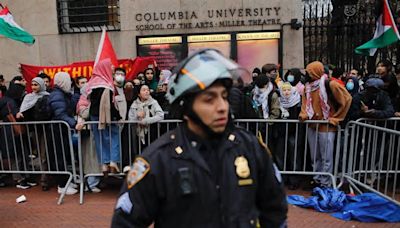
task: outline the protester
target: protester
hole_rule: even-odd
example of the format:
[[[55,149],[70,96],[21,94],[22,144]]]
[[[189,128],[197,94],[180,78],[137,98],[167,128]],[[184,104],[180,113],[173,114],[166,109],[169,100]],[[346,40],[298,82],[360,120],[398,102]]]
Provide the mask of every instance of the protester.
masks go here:
[[[91,104],[89,113],[90,113],[90,121],[98,121],[97,126],[93,125],[91,127],[93,131],[99,162],[102,164],[102,169],[104,176],[108,176],[108,173],[119,173],[120,171],[118,164],[120,160],[119,126],[116,124],[111,124],[111,121],[117,121],[122,119],[118,110],[117,110],[114,97],[115,97],[116,93],[114,86],[113,73],[113,67],[110,59],[105,59],[100,61],[99,61],[93,70],[93,74],[88,83],[87,90],[89,100]]]
[[[274,123],[274,132],[277,136],[271,144],[276,144],[271,146],[274,158],[274,159],[279,169],[283,170],[285,167],[287,171],[298,171],[302,169],[302,159],[304,155],[303,151],[305,138],[304,135],[304,126],[287,123]],[[301,97],[296,88],[292,86],[289,82],[281,83],[280,90],[281,97],[279,97],[281,113],[281,119],[297,119],[301,110]],[[300,184],[300,180],[299,175],[287,175],[285,178],[285,183],[289,189],[294,190],[298,188]]]
[[[361,97],[359,92],[359,88],[360,84],[359,81],[356,76],[351,76],[346,79],[345,83],[345,87],[352,97],[352,101],[350,107],[344,120],[342,126],[345,127],[347,122],[360,118],[361,112]]]
[[[0,98],[4,96],[5,96],[7,89],[5,82],[4,76],[1,74],[0,75]]]
[[[244,94],[242,90],[244,90],[243,80],[239,78],[240,79],[234,79],[233,81],[233,85],[229,94],[228,100],[229,100],[231,114],[233,115],[235,119],[257,119],[261,118],[257,109],[259,108],[255,105],[255,104],[251,98]]]
[[[48,105],[49,96],[50,94],[46,91],[46,87],[43,79],[39,77],[34,77],[31,82],[31,86],[32,92],[26,95],[16,116],[17,119],[22,119],[25,121],[47,121],[51,120],[51,111]],[[40,151],[33,151],[40,154],[41,169],[47,170],[47,163],[46,148],[43,129],[40,127],[38,128],[30,128],[32,135],[37,135],[37,139],[32,142],[40,144],[36,146]],[[41,182],[42,190],[45,191],[49,190],[48,178],[46,174],[41,174]]]
[[[127,116],[127,112],[128,108],[126,99],[124,91],[124,86],[126,73],[125,69],[121,68],[116,68],[114,72],[114,76],[115,96],[114,98],[115,102],[115,107],[118,111],[121,118],[120,120],[125,120]]]
[[[124,87],[124,93],[127,104],[127,108],[131,108],[130,107],[133,102],[137,97],[133,96],[135,95],[134,89],[134,85],[135,86],[132,81],[126,81]],[[125,118],[126,119],[128,119],[127,115]],[[138,86],[140,84],[139,82]],[[127,113],[128,115],[128,112]]]
[[[281,115],[280,111],[279,96],[279,92],[275,90],[275,86],[271,81],[269,77],[264,74],[260,74],[255,80],[255,87],[253,91],[253,99],[256,103],[260,110],[264,119],[278,119]]]
[[[48,163],[50,164],[51,170],[66,171],[68,166],[71,162],[70,146],[69,141],[64,139],[65,135],[69,135],[70,128],[74,129],[77,123],[74,118],[75,108],[72,104],[71,99],[71,78],[69,74],[65,72],[57,72],[54,77],[54,88],[49,97],[49,105],[52,111],[52,120],[64,121],[70,126],[68,127],[63,124],[54,124],[48,127],[48,131],[46,131],[47,139],[53,141],[48,143],[48,150],[53,152],[48,153],[49,157]],[[68,179],[68,175],[54,175],[53,180],[54,178],[58,186],[58,193],[60,194],[64,192],[68,195],[76,194],[79,191],[73,187],[70,183],[67,187],[66,184]]]
[[[145,77],[145,84],[148,85],[149,88],[151,93],[156,92],[159,80],[158,74],[157,76],[153,68],[148,68],[144,71]]]
[[[51,83],[51,79],[49,75],[48,75],[43,72],[41,72],[36,76],[42,78],[45,84],[46,90],[47,92],[51,93],[52,91]]]
[[[288,82],[294,87],[295,87],[298,93],[302,96],[304,95],[304,85],[301,81],[302,77],[304,76],[300,69],[296,68],[290,68],[283,77],[283,81]]]
[[[376,72],[380,77],[383,80],[384,84],[382,88],[385,92],[386,91],[390,98],[392,105],[396,105],[396,98],[400,88],[398,85],[396,77],[393,73],[392,71],[393,65],[389,60],[383,60],[379,61],[377,66],[376,68]]]
[[[305,95],[302,99],[302,103],[301,112],[298,118],[302,121],[307,120],[327,120],[330,124],[309,124],[308,127],[307,133],[308,142],[310,146],[311,158],[313,162],[313,172],[333,173],[334,144],[338,123],[344,119],[351,104],[351,96],[344,87],[335,81],[331,81],[326,85],[330,88],[325,87],[325,80],[328,80],[328,76],[324,72],[324,65],[320,62],[316,61],[307,65],[306,70],[309,80],[305,86]],[[314,182],[310,183],[313,186],[331,187],[330,177],[327,175],[314,175]],[[331,92],[333,97],[329,99],[328,89]],[[333,104],[334,99],[337,104],[336,108]]]
[[[27,171],[23,164],[27,164],[28,160],[28,156],[29,152],[25,144],[26,140],[26,134],[24,133],[21,135],[16,135],[11,125],[2,126],[2,130],[0,132],[0,150],[4,153],[1,153],[1,159],[6,159],[10,161],[11,167],[8,168],[11,170]],[[8,89],[4,97],[0,98],[0,117],[3,122],[10,122],[10,120],[7,116],[10,114],[15,117],[19,110],[25,93],[25,85],[24,80],[19,76],[15,76],[11,81]],[[14,181],[17,188],[23,189],[27,189],[38,184],[25,175],[17,174],[12,175]]]
[[[155,140],[156,136],[156,131],[150,132],[150,125],[159,121],[164,118],[164,113],[162,109],[156,100],[151,97],[149,87],[146,85],[141,85],[139,88],[139,93],[138,97],[132,104],[129,111],[129,121],[139,121],[137,128],[137,134],[139,139],[143,146],[147,146],[148,144],[145,139],[149,133]]]
[[[48,96],[51,94],[46,91],[46,89],[45,84],[42,78],[38,77],[34,77],[31,82],[31,86],[32,92],[26,95],[23,100],[20,108],[19,111],[16,116],[19,119],[23,118],[26,121],[40,121],[44,119],[41,119],[40,114],[44,114],[42,113],[35,113],[36,110],[34,108],[38,101],[42,99],[44,96]],[[49,98],[46,98],[46,104],[44,105],[47,105],[47,99]]]
[[[80,131],[81,139],[81,152],[83,160],[83,170],[85,174],[96,173],[102,172],[99,168],[98,158],[96,152],[96,151],[91,144],[92,138],[90,137],[90,133],[88,129],[82,129],[85,125],[84,126],[85,121],[89,119],[90,102],[87,97],[87,86],[85,83],[80,90],[81,95],[76,108],[76,113],[78,117],[77,124]],[[96,176],[88,176],[86,184],[84,190],[89,191],[93,193],[98,193],[102,191],[98,186],[100,182],[100,178]]]
[[[389,97],[387,93],[383,90],[384,84],[383,80],[379,78],[370,76],[368,80],[366,81],[365,85],[366,89],[360,94],[361,98],[361,117],[381,119],[389,118],[394,116],[394,109]]]

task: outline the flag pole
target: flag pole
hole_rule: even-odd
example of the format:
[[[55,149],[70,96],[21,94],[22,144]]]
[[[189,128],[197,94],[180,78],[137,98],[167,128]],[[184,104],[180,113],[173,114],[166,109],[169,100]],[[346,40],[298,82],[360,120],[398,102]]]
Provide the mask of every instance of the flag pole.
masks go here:
[[[0,5],[1,9],[4,9],[4,7],[0,2]]]

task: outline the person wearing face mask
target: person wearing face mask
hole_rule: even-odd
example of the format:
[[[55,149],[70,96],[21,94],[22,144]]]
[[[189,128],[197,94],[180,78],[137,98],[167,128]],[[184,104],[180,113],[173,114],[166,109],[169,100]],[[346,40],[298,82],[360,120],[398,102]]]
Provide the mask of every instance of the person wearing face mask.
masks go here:
[[[351,104],[344,121],[342,122],[341,126],[344,127],[346,126],[347,122],[359,119],[361,114],[361,98],[359,88],[360,90],[359,84],[359,80],[354,76],[349,76],[345,81],[345,87],[352,97],[352,101]]]
[[[353,77],[357,78],[359,85],[359,91],[365,90],[364,89],[364,85],[365,81],[364,83],[363,79],[364,81],[363,70],[355,68],[353,68],[349,71],[348,75],[349,77]]]
[[[305,88],[305,94],[302,98],[302,104],[299,116],[300,121],[309,120],[323,120],[328,121],[329,124],[309,124],[307,131],[307,138],[310,148],[311,158],[313,162],[313,170],[317,172],[329,173],[333,173],[334,149],[334,143],[336,135],[337,127],[341,121],[343,121],[350,107],[352,98],[351,96],[343,86],[334,81],[327,82],[328,89],[326,86],[326,80],[329,80],[327,75],[324,70],[324,66],[320,61],[315,61],[307,65],[306,71],[310,78],[309,82],[306,83]],[[331,187],[331,178],[327,175],[316,175],[312,178],[315,180],[309,184],[313,187],[319,186],[326,187]],[[329,98],[328,88],[332,94],[332,98],[336,100],[337,104],[336,107]]]
[[[115,92],[115,98],[114,96],[115,102],[115,106],[123,120],[125,120],[127,115],[127,110],[128,108],[126,99],[124,91],[124,86],[126,73],[125,69],[121,68],[115,68],[114,79],[114,83],[116,91]]]
[[[289,82],[297,91],[302,97],[304,93],[304,85],[301,81],[302,77],[304,77],[303,73],[297,68],[291,68],[291,69],[287,71],[285,75],[284,74],[283,79],[285,82]]]

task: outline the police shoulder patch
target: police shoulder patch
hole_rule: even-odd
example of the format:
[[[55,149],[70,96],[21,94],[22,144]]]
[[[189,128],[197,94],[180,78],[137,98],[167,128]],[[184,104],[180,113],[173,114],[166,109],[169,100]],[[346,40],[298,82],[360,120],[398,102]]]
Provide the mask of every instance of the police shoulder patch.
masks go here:
[[[127,176],[127,183],[128,189],[130,189],[144,177],[150,170],[150,166],[149,163],[143,158],[139,157],[137,158],[136,158]]]

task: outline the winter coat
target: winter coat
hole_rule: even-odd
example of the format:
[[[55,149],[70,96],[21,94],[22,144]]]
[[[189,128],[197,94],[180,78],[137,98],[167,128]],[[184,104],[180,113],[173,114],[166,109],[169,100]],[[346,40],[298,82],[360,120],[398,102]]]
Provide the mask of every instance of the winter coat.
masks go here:
[[[55,87],[53,91],[51,93],[49,99],[49,105],[52,111],[53,120],[59,120],[67,122],[70,127],[74,128],[76,124],[76,121],[73,116],[74,116],[75,110],[75,106],[72,105],[71,96],[71,95],[64,92],[64,91],[57,87]]]
[[[160,106],[156,100],[150,97],[148,101],[144,102],[146,103],[141,102],[139,98],[134,101],[130,108],[129,113],[129,120],[132,121],[138,121],[137,113],[140,111],[145,111],[146,115],[145,116],[141,121],[142,124],[151,124],[159,121],[163,119],[164,117],[164,113]]]
[[[360,95],[361,97],[361,101],[367,106],[369,110],[374,109],[374,111],[369,113],[365,113],[361,112],[361,117],[372,118],[383,119],[393,117],[394,115],[394,109],[389,97],[389,96],[386,92],[382,90],[378,90],[374,92],[372,92],[367,89],[367,90],[362,91]]]
[[[239,88],[234,88],[231,89],[228,99],[230,105],[230,109],[236,120],[237,119],[259,119],[260,117],[257,113],[255,109],[254,110],[252,100],[251,98],[246,96]]]

